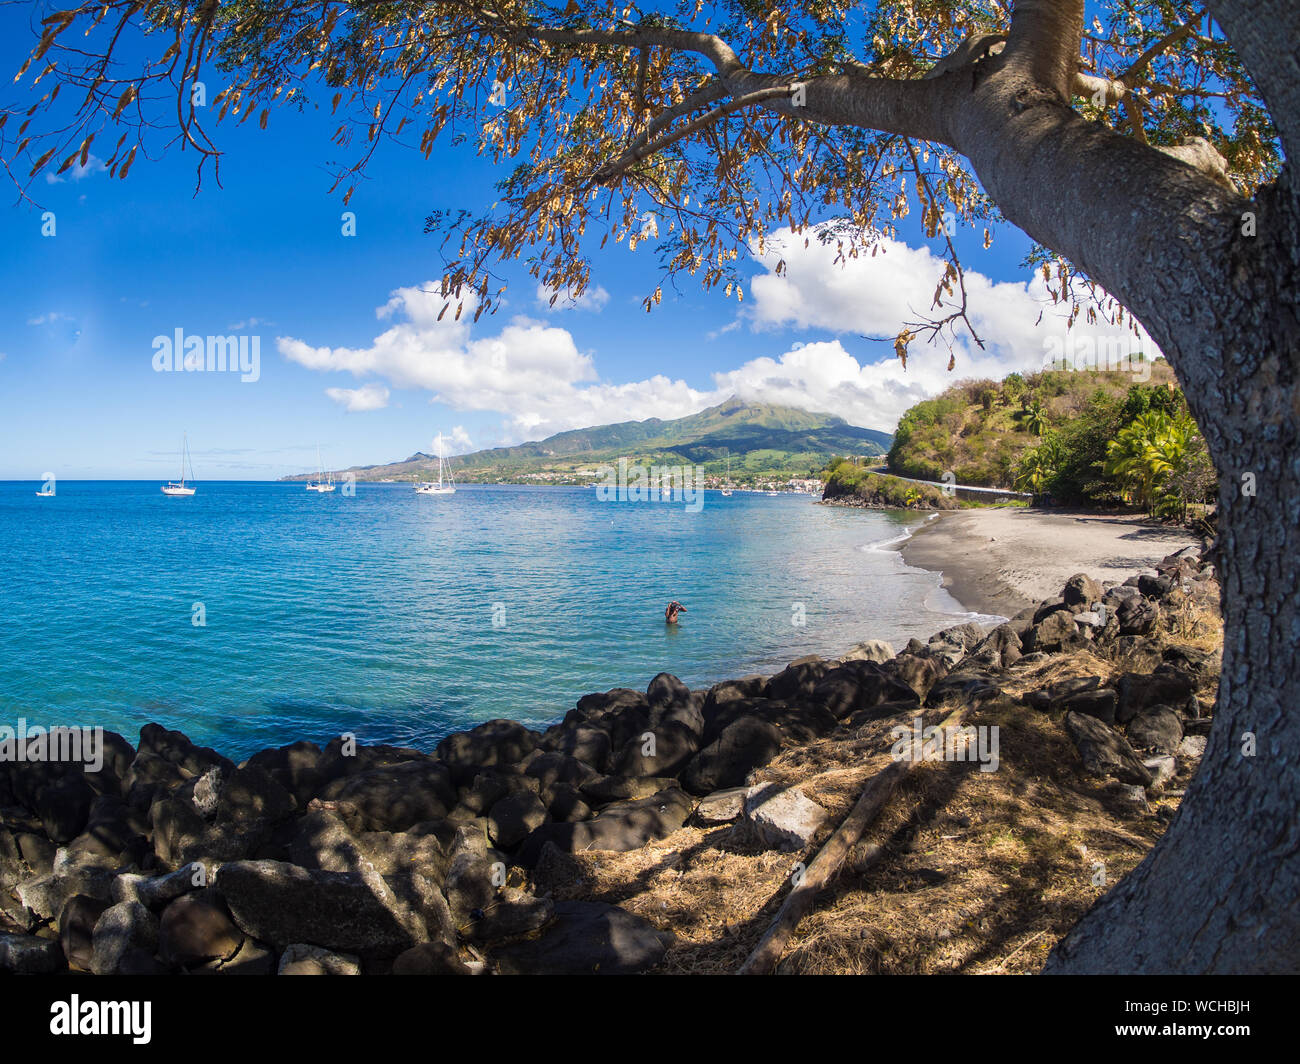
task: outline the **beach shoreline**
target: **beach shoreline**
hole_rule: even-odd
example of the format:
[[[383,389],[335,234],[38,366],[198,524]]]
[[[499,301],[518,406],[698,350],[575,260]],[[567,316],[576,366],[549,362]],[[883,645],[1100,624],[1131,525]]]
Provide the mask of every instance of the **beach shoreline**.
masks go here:
[[[1083,571],[1099,581],[1121,581],[1185,546],[1200,545],[1197,537],[1185,528],[1158,525],[1138,516],[1011,507],[945,511],[919,527],[898,548],[906,565],[941,574],[941,586],[968,611],[1010,617],[1030,605],[1057,596],[1070,576]]]

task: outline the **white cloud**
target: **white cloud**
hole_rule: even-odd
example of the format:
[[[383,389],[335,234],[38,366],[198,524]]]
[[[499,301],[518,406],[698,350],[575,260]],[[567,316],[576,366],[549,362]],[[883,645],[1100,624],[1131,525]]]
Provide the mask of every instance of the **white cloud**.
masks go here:
[[[563,430],[617,421],[679,417],[707,406],[712,393],[696,391],[681,381],[661,376],[620,384],[599,381],[592,357],[578,350],[570,332],[520,315],[493,336],[479,336],[471,324],[475,302],[469,297],[459,320],[455,320],[454,307],[438,320],[445,301],[431,285],[398,289],[377,312],[377,318],[396,322],[364,348],[314,347],[297,338],[278,337],[278,349],[288,359],[313,370],[382,378],[395,387],[427,390],[435,400],[459,410],[498,411],[508,416],[503,431],[510,440],[534,439]]]
[[[1060,343],[1127,341],[1127,328],[1087,323],[1081,318],[1068,330],[1065,305],[1053,306],[1040,274],[1025,283],[996,281],[968,268],[965,275],[970,320],[986,346],[981,350],[958,326],[955,370],[948,372],[949,349],[942,343],[912,342],[906,370],[894,355],[891,341],[883,344],[879,360],[859,363],[837,339],[793,347],[777,358],[757,358],[731,372],[714,375],[720,391],[832,412],[854,423],[891,431],[903,410],[964,378],[994,378],[1041,369]],[[886,240],[878,254],[835,264],[835,249],[811,239],[808,247],[786,229],[762,259],[769,271],[753,278],[747,319],[760,334],[766,329],[789,326],[892,339],[905,321],[920,321],[938,314],[929,308],[945,264],[928,250]],[[1144,332],[1132,346],[1154,356],[1159,350]],[[778,277],[774,265],[784,257],[786,269]]]
[[[98,172],[106,172],[107,168],[100,158],[92,153],[87,156],[87,161],[84,167],[78,162],[60,175],[52,171],[46,171],[45,179],[48,184],[54,184],[63,183],[67,178],[77,182]]]
[[[52,312],[27,319],[28,326],[39,326],[47,324],[51,324],[57,321],[66,319],[67,315],[62,314],[58,312]]]
[[[387,406],[390,394],[389,389],[376,383],[368,383],[357,389],[328,388],[325,393],[329,398],[342,405],[350,412],[363,412],[381,409]]]
[[[879,357],[861,361],[837,338],[792,344],[784,353],[756,356],[734,369],[714,373],[711,388],[700,389],[662,375],[619,383],[600,379],[592,355],[579,351],[569,331],[520,315],[492,336],[472,324],[475,301],[467,298],[459,321],[432,284],[397,289],[375,315],[393,323],[366,347],[315,347],[286,336],[276,341],[283,356],[312,370],[381,379],[394,387],[428,390],[433,400],[463,411],[490,411],[503,413],[502,442],[538,439],[562,430],[653,417],[680,418],[737,394],[742,398],[833,413],[856,425],[891,431],[905,409],[966,377],[1000,377],[1041,368],[1053,347],[1068,338],[1107,341],[1125,336],[1124,329],[1078,322],[1067,332],[1064,306],[1052,306],[1040,275],[1023,282],[997,282],[971,269],[966,274],[971,320],[986,346],[983,350],[964,337],[955,342],[956,369],[948,372],[948,347],[915,341],[905,370],[887,340],[879,345]],[[891,338],[905,321],[926,318],[943,262],[927,250],[887,240],[878,254],[836,265],[834,248],[793,238],[785,232],[786,251],[771,250],[759,260],[768,268],[753,279],[744,319],[758,338],[777,327]],[[354,409],[376,409],[387,403],[388,389],[372,382],[360,389],[329,389],[330,396]],[[1159,352],[1145,336],[1142,348],[1153,355]],[[774,272],[779,256],[786,261],[782,276]]]
[[[444,437],[444,447],[447,454],[465,454],[475,449],[470,436],[463,426],[457,425],[453,429],[449,437]]]
[[[588,286],[580,296],[574,297],[570,290],[557,294],[556,290],[539,283],[536,288],[536,301],[547,312],[559,312],[567,310],[583,310],[598,312],[606,306],[610,298],[608,291],[599,285]]]

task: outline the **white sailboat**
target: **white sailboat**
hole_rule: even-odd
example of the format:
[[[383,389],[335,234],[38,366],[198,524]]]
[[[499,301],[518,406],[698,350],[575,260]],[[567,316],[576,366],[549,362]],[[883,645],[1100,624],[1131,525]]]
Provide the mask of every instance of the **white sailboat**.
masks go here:
[[[727,458],[727,479],[725,485],[721,488],[721,493],[724,497],[728,497],[733,494],[733,490],[731,482],[730,465],[730,455]]]
[[[438,467],[438,479],[436,483],[426,482],[416,483],[415,488],[416,493],[426,495],[447,495],[454,494],[456,489],[450,473],[446,470],[443,454],[442,436],[439,432],[437,439]]]
[[[189,468],[189,480],[193,481],[194,477],[188,451],[187,436],[183,435],[182,449],[181,478],[179,482],[170,482],[161,488],[164,495],[173,496],[194,496],[197,490],[192,486],[187,486],[186,469]]]
[[[336,489],[332,472],[327,474],[324,468],[320,450],[318,445],[318,476],[315,482],[307,482],[306,490],[319,493],[333,493]]]

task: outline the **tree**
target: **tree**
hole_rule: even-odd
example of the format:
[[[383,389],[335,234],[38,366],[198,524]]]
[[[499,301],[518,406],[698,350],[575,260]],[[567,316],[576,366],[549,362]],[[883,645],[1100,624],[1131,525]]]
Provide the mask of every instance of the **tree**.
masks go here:
[[[1047,412],[1041,400],[1036,396],[1025,400],[1019,416],[1022,424],[1029,433],[1041,437],[1046,427],[1047,421]]]
[[[1062,455],[1059,438],[1056,433],[1048,433],[1037,447],[1024,453],[1017,466],[1016,487],[1036,494],[1041,494],[1050,487],[1058,473]]]
[[[768,252],[779,227],[832,244],[844,258],[870,252],[914,203],[946,260],[930,311],[901,326],[894,348],[905,363],[914,340],[948,340],[969,326],[964,278],[951,233],[1003,218],[1032,237],[1052,292],[1078,313],[1143,324],[1175,369],[1222,478],[1218,502],[1225,645],[1218,711],[1202,766],[1170,828],[1139,867],[1096,905],[1052,955],[1048,971],[1292,971],[1300,954],[1300,771],[1297,536],[1300,519],[1296,376],[1300,353],[1300,189],[1290,163],[1300,152],[1300,86],[1291,52],[1300,36],[1300,7],[1291,0],[1209,0],[1207,18],[1197,3],[1108,0],[1089,24],[1083,0],[919,0],[687,3],[669,15],[587,0],[443,0],[345,4],[323,0],[196,1],[96,0],[47,18],[31,59],[40,123],[17,106],[6,115],[4,161],[26,190],[45,166],[71,166],[105,140],[110,172],[124,176],[142,144],[170,135],[206,163],[220,156],[192,101],[195,81],[220,78],[217,114],[267,123],[271,105],[343,107],[337,140],[357,156],[336,175],[350,189],[379,145],[408,131],[425,151],[446,130],[517,166],[484,215],[430,215],[448,255],[443,289],[456,313],[490,311],[500,292],[491,264],[525,256],[532,274],[558,291],[580,292],[589,280],[589,226],[631,246],[657,239],[665,281],[688,274],[740,298],[742,255]],[[114,49],[144,28],[141,63]]]

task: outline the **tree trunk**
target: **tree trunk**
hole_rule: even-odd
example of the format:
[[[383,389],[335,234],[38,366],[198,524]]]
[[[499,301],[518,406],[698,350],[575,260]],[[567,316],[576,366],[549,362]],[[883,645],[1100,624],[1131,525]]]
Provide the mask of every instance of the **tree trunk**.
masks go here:
[[[1300,442],[1297,431],[1300,400],[1295,378],[1300,361],[1300,205],[1293,166],[1252,202],[1192,166],[1084,120],[1071,109],[1059,83],[1066,76],[1052,54],[1076,55],[1073,28],[1083,11],[1079,0],[1018,4],[1006,53],[987,63],[952,107],[944,139],[964,154],[1009,220],[1092,276],[1140,319],[1173,365],[1221,475],[1217,561],[1222,588],[1225,645],[1218,709],[1203,763],[1168,831],[1136,870],[1096,904],[1049,958],[1047,972],[1275,972],[1300,970],[1300,589]],[[1288,66],[1298,64],[1240,3],[1221,3],[1226,25],[1243,27],[1243,55],[1270,103],[1285,110],[1297,95]],[[1286,149],[1297,118],[1290,112],[1275,117]],[[1290,8],[1282,22],[1300,23]]]
[[[1219,304],[1219,327],[1208,335],[1180,337],[1179,346],[1210,344],[1225,353],[1228,370],[1216,381],[1187,391],[1195,413],[1210,439],[1220,479],[1218,559],[1224,612],[1224,660],[1215,721],[1201,766],[1169,830],[1135,871],[1101,899],[1053,952],[1044,971],[1051,973],[1134,972],[1224,973],[1300,971],[1300,643],[1300,442],[1296,428],[1300,402],[1295,378],[1300,359],[1300,212],[1289,172],[1261,203],[1256,255],[1226,263],[1235,297]]]

